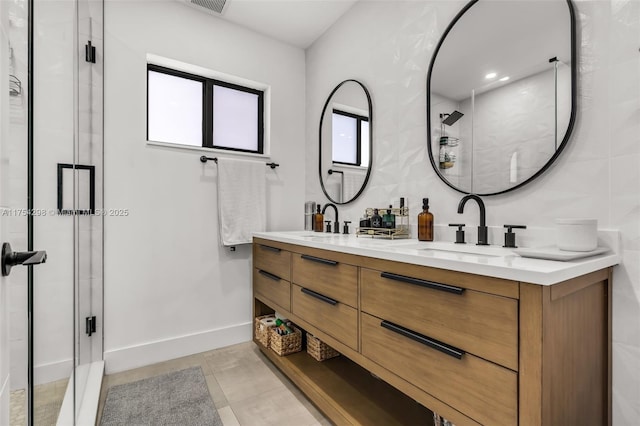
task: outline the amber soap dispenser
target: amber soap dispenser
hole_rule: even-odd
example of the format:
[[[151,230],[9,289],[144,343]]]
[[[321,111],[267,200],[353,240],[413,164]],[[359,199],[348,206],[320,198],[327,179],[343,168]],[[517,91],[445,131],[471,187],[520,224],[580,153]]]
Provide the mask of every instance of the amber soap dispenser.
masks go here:
[[[429,212],[429,198],[423,198],[423,211],[418,214],[418,241],[433,241],[433,214]]]
[[[314,215],[314,231],[317,232],[323,232],[323,227],[324,217],[321,211],[321,206],[319,202],[317,205],[317,211]]]

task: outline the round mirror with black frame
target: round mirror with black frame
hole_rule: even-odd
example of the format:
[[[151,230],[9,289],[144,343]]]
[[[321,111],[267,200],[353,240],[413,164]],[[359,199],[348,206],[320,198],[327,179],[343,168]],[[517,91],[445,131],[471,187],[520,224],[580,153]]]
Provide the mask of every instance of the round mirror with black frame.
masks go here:
[[[427,93],[428,150],[431,164],[439,177],[450,187],[460,192],[482,195],[498,195],[521,187],[544,173],[558,157],[566,146],[574,125],[576,112],[576,21],[574,7],[571,0],[498,1],[472,0],[456,15],[443,34],[435,50],[428,70]]]
[[[370,176],[372,164],[373,131],[372,133],[373,112],[371,96],[364,84],[356,80],[350,79],[338,84],[329,95],[321,113],[319,129],[319,176],[322,189],[327,198],[335,204],[346,204],[353,201],[361,195],[365,188]]]

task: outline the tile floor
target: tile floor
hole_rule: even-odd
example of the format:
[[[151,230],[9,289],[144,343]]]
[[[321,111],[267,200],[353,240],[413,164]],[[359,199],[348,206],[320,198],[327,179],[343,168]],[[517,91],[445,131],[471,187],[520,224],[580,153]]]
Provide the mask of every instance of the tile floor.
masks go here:
[[[58,381],[41,385],[37,385],[34,390],[34,424],[38,426],[54,426],[56,422],[62,403],[67,386],[68,379]],[[26,425],[26,393],[24,389],[10,391],[10,426],[22,426]]]
[[[98,416],[99,420],[108,389],[113,386],[195,366],[200,366],[204,372],[212,399],[225,426],[241,425],[246,426],[266,426],[270,425],[287,426],[303,426],[332,425],[277,368],[261,354],[257,346],[252,341],[240,344],[106,376],[104,376]]]

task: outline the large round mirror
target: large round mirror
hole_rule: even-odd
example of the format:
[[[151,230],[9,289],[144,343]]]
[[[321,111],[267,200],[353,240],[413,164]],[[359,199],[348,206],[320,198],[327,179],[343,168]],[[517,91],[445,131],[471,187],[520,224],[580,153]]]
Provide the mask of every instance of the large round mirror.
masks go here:
[[[484,195],[495,195],[515,189],[531,181],[544,172],[559,155],[568,141],[575,118],[576,78],[575,17],[571,0],[502,1],[474,0],[467,4],[446,29],[433,55],[428,73],[427,92],[428,148],[432,166],[443,181],[460,192]]]
[[[371,169],[372,159],[372,102],[369,92],[361,82],[354,80],[344,80],[329,95],[321,114],[319,130],[319,176],[321,185],[325,194],[330,201],[337,204],[346,204],[356,199],[363,191],[368,181]]]

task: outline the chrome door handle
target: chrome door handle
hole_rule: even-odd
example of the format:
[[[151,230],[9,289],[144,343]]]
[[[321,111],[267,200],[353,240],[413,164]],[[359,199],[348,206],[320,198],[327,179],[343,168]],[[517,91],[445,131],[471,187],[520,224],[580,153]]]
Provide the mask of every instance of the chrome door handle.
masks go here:
[[[13,252],[10,244],[5,242],[2,246],[1,261],[2,276],[9,276],[12,267],[18,265],[32,265],[46,263],[47,255],[46,251]]]

